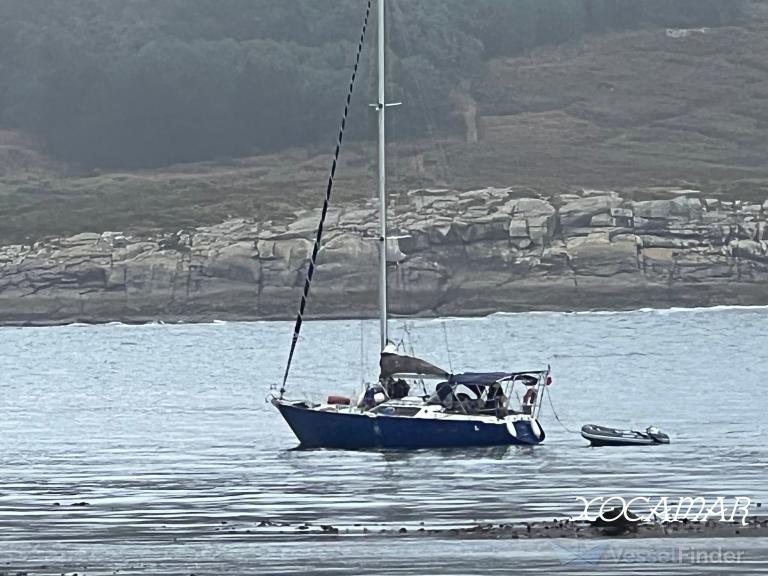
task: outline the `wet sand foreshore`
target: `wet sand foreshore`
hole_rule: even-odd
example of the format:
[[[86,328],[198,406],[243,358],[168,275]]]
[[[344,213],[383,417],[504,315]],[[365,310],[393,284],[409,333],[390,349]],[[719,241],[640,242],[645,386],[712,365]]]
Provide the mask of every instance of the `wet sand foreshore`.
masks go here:
[[[410,524],[397,527],[368,526],[360,524],[349,526],[338,526],[318,523],[286,524],[265,520],[252,527],[222,525],[216,529],[217,536],[226,535],[227,540],[280,539],[286,538],[311,539],[321,537],[364,537],[417,538],[422,537],[448,539],[542,539],[563,538],[567,539],[636,538],[723,538],[768,537],[768,516],[754,516],[746,519],[746,526],[740,522],[696,521],[685,520],[672,522],[647,523],[643,522],[602,525],[598,522],[574,521],[567,519],[555,519],[551,521],[493,524],[485,523],[461,527],[431,527],[423,523],[416,525]],[[196,539],[203,535],[198,533],[191,538]]]
[[[221,521],[178,529],[170,526],[126,527],[117,534],[108,535],[101,533],[41,534],[31,542],[26,535],[14,543],[12,538],[6,544],[14,549],[0,547],[0,559],[6,558],[11,561],[0,562],[0,576],[65,575],[95,576],[136,573],[184,575],[227,572],[232,573],[294,573],[303,565],[299,559],[289,570],[275,566],[275,572],[264,572],[264,568],[253,555],[255,551],[294,544],[298,546],[346,547],[349,539],[368,541],[389,547],[443,547],[470,541],[480,547],[496,541],[514,540],[521,543],[532,540],[561,542],[560,547],[574,541],[604,542],[609,546],[623,546],[617,542],[634,541],[633,546],[649,546],[658,553],[659,541],[668,540],[677,542],[675,550],[722,553],[725,538],[737,546],[727,554],[762,554],[760,547],[753,549],[744,539],[757,543],[768,536],[768,515],[747,518],[747,524],[711,521],[701,522],[688,521],[653,523],[637,523],[619,530],[597,526],[592,522],[574,522],[567,519],[549,521],[475,525],[460,527],[434,527],[424,523],[385,527],[359,524],[343,526],[317,523],[288,524],[266,520],[248,523]],[[360,566],[350,565],[343,569],[333,561],[330,566],[340,574],[367,574],[380,573],[373,564],[364,570]],[[553,551],[544,548],[544,556],[535,560],[548,569],[561,567],[562,560],[546,556]],[[102,558],[106,544],[114,541],[119,544],[116,550]],[[230,552],[220,557],[209,557],[210,550],[222,550],[222,545]],[[723,571],[714,573],[731,574],[728,556],[723,556]],[[205,554],[191,562],[190,552],[204,550]],[[457,564],[455,573],[465,573]],[[682,569],[680,574],[693,574]]]

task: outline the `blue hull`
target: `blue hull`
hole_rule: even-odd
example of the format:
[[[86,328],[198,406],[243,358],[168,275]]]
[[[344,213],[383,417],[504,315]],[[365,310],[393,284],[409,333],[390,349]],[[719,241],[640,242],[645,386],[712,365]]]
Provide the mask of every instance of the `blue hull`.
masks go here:
[[[492,446],[523,445],[528,446],[538,444],[545,438],[543,429],[537,437],[529,421],[519,421],[514,423],[516,435],[511,435],[504,420],[497,423],[439,419],[428,419],[381,415],[372,416],[368,415],[318,411],[276,401],[274,403],[304,448],[371,449],[399,449],[454,448]]]

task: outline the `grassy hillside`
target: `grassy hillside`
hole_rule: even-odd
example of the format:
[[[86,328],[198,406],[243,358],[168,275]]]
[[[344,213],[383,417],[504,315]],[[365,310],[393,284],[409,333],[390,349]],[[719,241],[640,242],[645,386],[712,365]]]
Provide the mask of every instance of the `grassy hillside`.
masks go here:
[[[629,190],[672,185],[699,187],[708,195],[768,198],[768,169],[765,158],[768,140],[768,22],[764,3],[754,2],[752,19],[747,25],[679,32],[648,30],[592,35],[557,47],[537,48],[524,56],[492,59],[486,79],[472,87],[480,141],[468,144],[462,138],[441,136],[436,127],[430,137],[391,146],[393,189],[442,184],[466,189],[494,185],[529,187],[546,194],[581,186]],[[323,192],[333,137],[329,133],[327,145],[234,160],[181,165],[163,169],[127,172],[74,172],[71,167],[48,159],[33,140],[18,133],[0,132],[0,242],[27,241],[50,235],[84,231],[170,229],[217,222],[232,215],[277,219],[289,217],[299,207],[316,206]],[[360,141],[345,148],[337,186],[337,202],[373,194],[375,149]],[[428,133],[441,122],[429,102],[418,94],[404,105],[422,113]],[[390,134],[396,141],[408,128],[395,111]]]

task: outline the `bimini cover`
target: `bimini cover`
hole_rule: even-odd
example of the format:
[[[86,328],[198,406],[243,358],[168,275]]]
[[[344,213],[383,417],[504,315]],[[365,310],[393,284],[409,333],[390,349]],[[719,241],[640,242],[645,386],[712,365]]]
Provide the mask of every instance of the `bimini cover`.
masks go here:
[[[442,369],[424,360],[414,357],[396,354],[385,349],[382,353],[380,359],[381,379],[387,378],[397,374],[422,375],[431,375],[445,378],[449,378],[449,373]]]
[[[491,372],[493,373],[466,373],[455,375],[451,375],[449,382],[453,385],[480,386],[486,385],[487,386],[499,381],[515,379],[513,380],[528,386],[533,386],[539,383],[539,372],[521,373]]]
[[[514,373],[495,372],[491,373],[467,373],[452,375],[449,382],[453,385],[490,385],[498,381],[503,380],[510,379],[516,375]]]

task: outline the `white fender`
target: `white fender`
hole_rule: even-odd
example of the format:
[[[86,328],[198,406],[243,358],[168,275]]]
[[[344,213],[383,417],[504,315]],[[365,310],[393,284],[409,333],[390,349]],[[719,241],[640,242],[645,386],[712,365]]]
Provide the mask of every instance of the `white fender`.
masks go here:
[[[542,434],[542,432],[541,428],[538,423],[535,419],[531,419],[531,426],[533,433],[534,434],[536,438],[540,438]]]
[[[513,437],[517,437],[517,432],[515,428],[514,421],[512,420],[507,420],[506,425],[508,431]]]

